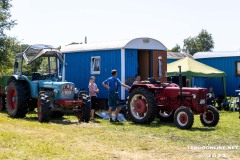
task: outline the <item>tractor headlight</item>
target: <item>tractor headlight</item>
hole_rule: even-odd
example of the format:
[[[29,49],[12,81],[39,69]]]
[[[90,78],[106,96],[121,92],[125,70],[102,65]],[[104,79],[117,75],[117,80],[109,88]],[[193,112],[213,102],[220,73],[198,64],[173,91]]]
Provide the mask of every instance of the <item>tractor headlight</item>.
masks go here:
[[[76,88],[74,88],[74,93],[77,94],[78,94],[79,90]]]
[[[54,90],[54,94],[59,94],[59,90],[55,89]]]
[[[205,104],[205,99],[200,99],[200,103],[201,105]]]
[[[196,98],[196,94],[192,94],[192,98],[195,99]]]

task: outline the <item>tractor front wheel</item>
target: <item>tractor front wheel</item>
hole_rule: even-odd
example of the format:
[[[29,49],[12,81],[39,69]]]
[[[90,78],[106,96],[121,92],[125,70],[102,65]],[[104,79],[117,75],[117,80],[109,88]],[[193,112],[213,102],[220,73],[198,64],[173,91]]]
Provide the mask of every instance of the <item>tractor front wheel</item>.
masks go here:
[[[90,97],[86,94],[82,94],[82,97],[83,103],[81,107],[82,114],[81,118],[80,118],[82,122],[84,122],[88,123],[90,119]]]
[[[41,92],[39,93],[38,104],[38,121],[42,123],[43,122],[49,122],[49,120],[50,104],[49,96],[50,95],[46,94],[46,92]]]
[[[194,116],[190,108],[185,107],[181,107],[179,108],[175,111],[174,118],[174,122],[178,128],[183,129],[190,129],[192,126],[194,122]]]
[[[128,102],[128,109],[129,117],[134,123],[141,124],[149,124],[155,119],[156,115],[156,104],[155,99],[153,93],[149,90],[145,88],[141,87],[138,87],[131,91]]]
[[[209,105],[208,107],[207,105],[207,111],[200,115],[200,120],[201,122],[204,126],[213,127],[217,125],[219,121],[219,113],[217,109],[213,106]]]

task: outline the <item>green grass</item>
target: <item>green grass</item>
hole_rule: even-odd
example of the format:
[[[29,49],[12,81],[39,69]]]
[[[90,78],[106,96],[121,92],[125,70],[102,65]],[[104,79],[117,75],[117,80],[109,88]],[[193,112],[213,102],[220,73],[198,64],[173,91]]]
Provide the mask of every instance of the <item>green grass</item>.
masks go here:
[[[180,130],[172,123],[165,123],[159,122],[157,118],[151,125],[136,125],[129,122],[114,124],[110,124],[108,121],[98,118],[96,123],[84,123],[78,124],[77,119],[73,116],[66,116],[61,120],[51,120],[51,122],[42,124],[38,122],[36,113],[29,113],[25,119],[10,119],[6,113],[0,113],[0,159],[62,159],[66,160],[71,159],[140,159],[207,159],[239,159],[240,155],[240,120],[238,117],[238,112],[232,112],[220,111],[220,123],[215,127],[210,128],[202,126],[198,116],[194,116],[195,120],[193,127],[188,130]],[[201,147],[203,146],[207,147],[211,146],[216,147],[233,146],[237,146],[239,149],[228,150],[230,149],[195,149],[192,147]]]

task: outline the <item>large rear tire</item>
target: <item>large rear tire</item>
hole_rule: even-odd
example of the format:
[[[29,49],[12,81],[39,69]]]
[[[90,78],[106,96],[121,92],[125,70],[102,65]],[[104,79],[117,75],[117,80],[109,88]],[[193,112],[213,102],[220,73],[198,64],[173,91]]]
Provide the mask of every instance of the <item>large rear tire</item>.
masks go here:
[[[28,108],[26,104],[29,97],[29,90],[27,85],[26,82],[22,81],[12,81],[14,82],[10,82],[7,88],[6,103],[7,111],[10,117],[15,118],[21,118],[25,117],[27,112]]]
[[[39,94],[38,103],[38,121],[42,123],[43,122],[49,122],[49,120],[50,104],[49,95],[47,93],[43,91],[44,92],[40,92]]]
[[[182,107],[178,108],[175,112],[174,117],[174,122],[178,128],[183,129],[190,129],[192,126],[194,122],[194,116],[191,109],[186,107]]]
[[[209,105],[208,107],[207,105],[207,111],[200,115],[200,120],[201,122],[204,126],[213,127],[217,125],[219,121],[219,113],[217,109],[213,106]]]
[[[82,94],[83,105],[81,106],[82,114],[81,121],[84,122],[88,123],[90,119],[90,97],[86,94]]]
[[[5,97],[0,97],[0,112],[3,111],[7,110],[6,109],[6,106]]]
[[[130,118],[134,123],[141,124],[149,124],[155,119],[156,115],[156,104],[153,93],[151,93],[151,91],[147,89],[142,87],[138,87],[131,91],[128,102],[128,113]]]

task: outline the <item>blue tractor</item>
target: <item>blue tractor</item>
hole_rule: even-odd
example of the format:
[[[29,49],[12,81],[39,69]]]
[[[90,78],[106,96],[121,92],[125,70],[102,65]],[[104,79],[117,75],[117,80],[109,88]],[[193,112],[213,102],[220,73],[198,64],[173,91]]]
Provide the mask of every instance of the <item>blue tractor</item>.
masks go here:
[[[6,105],[7,111],[10,117],[15,118],[21,118],[25,117],[27,112],[37,107],[38,117],[39,122],[48,122],[51,117],[55,117],[60,118],[69,110],[73,110],[77,117],[79,121],[89,122],[90,116],[90,99],[86,92],[78,92],[73,83],[65,81],[65,65],[64,58],[62,54],[58,48],[54,48],[48,45],[31,45],[22,53],[16,54],[14,66],[14,73],[9,79],[7,83],[6,92]]]

